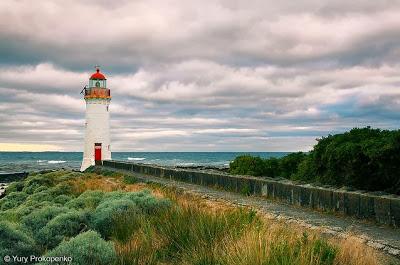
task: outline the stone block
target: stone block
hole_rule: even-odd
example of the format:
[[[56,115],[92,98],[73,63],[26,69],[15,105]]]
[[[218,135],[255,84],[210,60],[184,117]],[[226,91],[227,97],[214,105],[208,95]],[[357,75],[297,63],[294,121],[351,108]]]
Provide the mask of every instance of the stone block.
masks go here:
[[[345,214],[353,216],[359,216],[360,204],[360,195],[359,193],[351,192],[348,192],[344,193],[344,210]]]
[[[400,228],[400,198],[393,198],[391,201],[390,207],[390,211],[392,220],[392,225],[395,227]]]
[[[283,199],[282,196],[283,198],[283,193],[282,189],[283,191],[282,185],[283,187],[282,183],[276,182],[274,182],[273,185],[273,192],[274,198],[281,200]]]
[[[228,190],[232,192],[236,192],[238,184],[237,183],[237,178],[235,177],[230,177],[228,178],[229,182]]]
[[[312,203],[311,196],[311,191],[308,187],[300,186],[300,191],[299,204],[302,206],[311,207],[311,201]]]
[[[254,182],[254,189],[253,187],[254,192],[253,194],[257,196],[261,196],[262,194],[262,189],[264,182],[261,180],[255,179]]]
[[[378,223],[390,225],[392,220],[391,219],[391,202],[390,198],[385,197],[381,196],[378,196],[374,197],[374,203],[375,219]]]
[[[360,202],[359,215],[357,215],[361,218],[368,219],[375,219],[374,200],[374,196],[372,196],[368,194],[360,194]]]
[[[333,210],[334,206],[333,205],[333,193],[331,190],[327,189],[318,189],[317,191],[319,200],[318,201],[318,209],[323,210],[329,211]]]
[[[337,212],[345,214],[345,208],[344,203],[345,205],[345,198],[344,193],[345,192],[336,190],[334,191],[333,192],[333,210]]]
[[[299,206],[301,206],[301,193],[302,187],[296,185],[292,185],[291,193],[292,199],[292,204]]]
[[[239,178],[237,184],[238,182],[237,188],[237,192],[246,195],[250,195],[251,191],[250,189],[250,185],[248,179],[243,178]]]

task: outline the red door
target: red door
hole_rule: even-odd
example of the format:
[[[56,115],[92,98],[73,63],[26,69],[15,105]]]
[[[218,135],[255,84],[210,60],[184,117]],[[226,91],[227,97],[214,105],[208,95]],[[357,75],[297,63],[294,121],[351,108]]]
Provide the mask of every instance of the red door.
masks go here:
[[[101,143],[95,143],[94,149],[95,153],[95,163],[96,165],[100,165],[102,164],[101,147]]]

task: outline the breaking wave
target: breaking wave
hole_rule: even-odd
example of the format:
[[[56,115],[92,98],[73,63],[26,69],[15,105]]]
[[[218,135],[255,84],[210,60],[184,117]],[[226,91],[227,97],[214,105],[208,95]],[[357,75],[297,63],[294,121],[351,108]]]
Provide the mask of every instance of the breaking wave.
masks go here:
[[[147,158],[137,157],[128,157],[128,160],[135,161],[141,161],[146,159]]]
[[[55,164],[66,163],[66,161],[58,160],[51,160],[47,162],[50,164]]]

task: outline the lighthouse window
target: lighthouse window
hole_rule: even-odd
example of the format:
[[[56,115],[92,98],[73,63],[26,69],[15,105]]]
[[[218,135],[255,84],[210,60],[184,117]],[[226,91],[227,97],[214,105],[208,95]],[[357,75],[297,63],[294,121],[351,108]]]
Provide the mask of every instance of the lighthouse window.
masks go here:
[[[98,80],[95,84],[96,87],[100,87],[100,82]]]
[[[109,106],[106,107],[108,113],[109,110]]]

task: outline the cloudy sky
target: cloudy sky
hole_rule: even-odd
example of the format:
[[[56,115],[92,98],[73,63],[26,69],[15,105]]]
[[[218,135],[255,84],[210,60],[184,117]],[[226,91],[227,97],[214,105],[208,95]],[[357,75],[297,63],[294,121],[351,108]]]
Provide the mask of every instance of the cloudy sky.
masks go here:
[[[353,127],[368,126],[391,129],[400,127],[400,1],[343,0],[327,1],[212,0],[192,1],[164,0],[62,1],[0,0],[0,150],[52,150],[81,151],[83,147],[85,102],[79,93],[98,63],[107,77],[113,97],[110,108],[112,144],[113,151],[285,151],[308,150],[315,144],[315,139],[328,134],[342,132]]]

